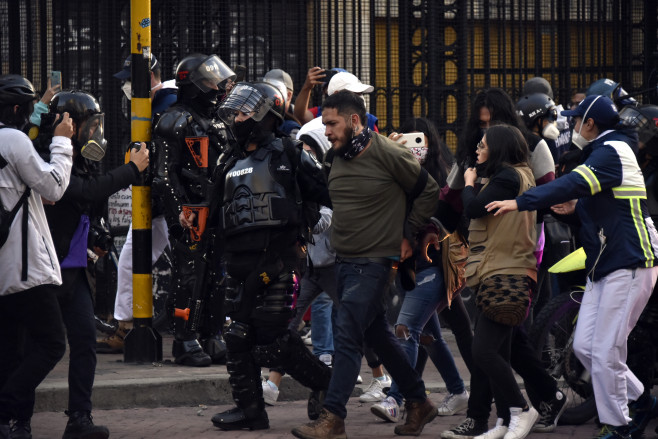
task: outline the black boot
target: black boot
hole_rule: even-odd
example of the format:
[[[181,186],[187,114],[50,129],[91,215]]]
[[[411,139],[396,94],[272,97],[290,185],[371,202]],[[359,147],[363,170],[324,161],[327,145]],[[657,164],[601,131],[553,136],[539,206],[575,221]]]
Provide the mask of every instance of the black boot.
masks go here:
[[[174,340],[172,348],[172,354],[175,358],[175,363],[195,367],[205,367],[210,365],[212,361],[209,355],[205,353],[196,339],[184,341],[180,340]]]
[[[213,425],[225,431],[246,429],[251,430],[256,430],[269,429],[269,421],[267,413],[263,408],[253,417],[248,417],[243,410],[237,407],[235,407],[227,411],[215,414],[212,419]]]
[[[201,340],[201,344],[204,351],[209,355],[211,359],[213,364],[225,364],[226,360],[226,350],[227,352],[226,343],[220,334],[214,336],[206,338]]]
[[[109,431],[107,427],[103,426],[94,425],[90,412],[86,411],[75,411],[73,412],[67,412],[69,419],[65,430],[62,439],[108,439],[109,435]]]
[[[10,429],[10,439],[32,439],[31,430],[30,420],[25,421],[16,421],[11,424]]]

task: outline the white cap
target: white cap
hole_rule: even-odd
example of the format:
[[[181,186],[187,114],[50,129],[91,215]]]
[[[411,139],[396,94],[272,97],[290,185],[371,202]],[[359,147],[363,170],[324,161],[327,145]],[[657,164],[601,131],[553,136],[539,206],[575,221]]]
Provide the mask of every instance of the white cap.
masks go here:
[[[331,148],[331,144],[325,134],[326,129],[321,117],[318,117],[305,124],[301,127],[297,133],[296,137],[299,141],[303,135],[307,135],[311,137],[317,144],[321,149],[324,155]]]
[[[364,84],[353,74],[346,72],[339,72],[332,77],[329,83],[327,92],[329,96],[338,91],[347,90],[356,93],[369,93],[373,91],[374,87],[370,85]]]

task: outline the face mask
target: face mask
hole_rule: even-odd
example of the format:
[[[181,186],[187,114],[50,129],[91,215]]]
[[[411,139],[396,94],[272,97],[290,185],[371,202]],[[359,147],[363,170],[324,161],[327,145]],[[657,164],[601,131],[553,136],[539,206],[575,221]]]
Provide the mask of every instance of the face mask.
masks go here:
[[[131,81],[125,81],[121,88],[128,100],[131,100]]]
[[[77,137],[81,145],[80,150],[81,155],[85,158],[94,161],[99,161],[104,157],[107,147],[107,142],[104,138],[103,134],[104,130],[104,117],[101,113],[90,117],[85,121],[82,124],[79,130],[81,134]]]
[[[592,141],[587,139],[581,135],[582,128],[587,120],[586,116],[591,108],[594,104],[601,96],[599,96],[594,99],[585,112],[582,118],[580,128],[578,132],[573,131],[571,140],[573,144],[577,146],[581,150]]]
[[[247,120],[239,122],[235,122],[232,129],[234,135],[239,145],[244,146],[248,140],[257,122],[252,118],[247,119]]]
[[[370,130],[368,126],[365,126],[362,131],[362,132],[357,135],[352,135],[351,139],[347,145],[338,152],[344,160],[349,160],[353,158],[363,151],[370,141],[372,135]]]
[[[550,140],[557,140],[559,136],[559,130],[557,127],[555,123],[549,123],[543,128],[542,133],[542,137],[543,137]]]

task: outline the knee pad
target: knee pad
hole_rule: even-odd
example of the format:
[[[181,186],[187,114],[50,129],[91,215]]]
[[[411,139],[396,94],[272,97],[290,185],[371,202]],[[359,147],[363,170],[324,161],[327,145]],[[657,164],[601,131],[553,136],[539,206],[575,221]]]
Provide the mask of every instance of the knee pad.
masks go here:
[[[250,350],[252,342],[251,326],[237,321],[232,321],[230,325],[228,326],[224,335],[224,339],[226,343],[227,349],[230,352],[244,352]]]
[[[274,282],[266,284],[260,297],[256,309],[261,312],[266,314],[287,313],[291,312],[294,300],[299,290],[299,284],[297,275],[293,271],[280,274]]]

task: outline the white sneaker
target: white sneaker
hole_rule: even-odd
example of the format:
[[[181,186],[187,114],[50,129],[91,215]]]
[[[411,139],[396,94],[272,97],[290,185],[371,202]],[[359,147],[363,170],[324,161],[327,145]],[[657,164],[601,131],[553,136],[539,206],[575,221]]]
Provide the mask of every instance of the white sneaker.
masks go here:
[[[263,397],[265,404],[272,406],[276,404],[279,395],[279,391],[274,384],[267,380],[262,380]]]
[[[502,418],[497,418],[496,426],[492,429],[483,434],[474,437],[474,439],[503,439],[509,428],[505,426],[504,427]]]
[[[439,405],[438,410],[438,416],[450,416],[467,409],[469,396],[468,392],[465,389],[462,393],[458,394],[450,394],[444,398],[443,402]]]
[[[363,383],[363,379],[362,379],[361,375],[358,375],[357,379],[356,384],[361,384]]]
[[[508,432],[504,435],[504,439],[522,439],[526,437],[532,429],[538,419],[539,415],[536,409],[530,407],[528,411],[524,411],[520,408],[516,407],[510,407],[510,422]]]
[[[320,361],[321,361],[327,365],[327,366],[332,367],[332,358],[331,354],[323,354],[318,357]]]
[[[359,398],[359,402],[379,402],[386,398],[386,394],[384,392],[384,387],[390,387],[391,383],[390,376],[384,375],[385,379],[381,380],[373,378],[370,384],[363,394]]]
[[[373,414],[382,419],[389,422],[398,422],[401,418],[401,412],[400,407],[397,402],[393,397],[389,396],[380,402],[372,406],[370,410]]]

